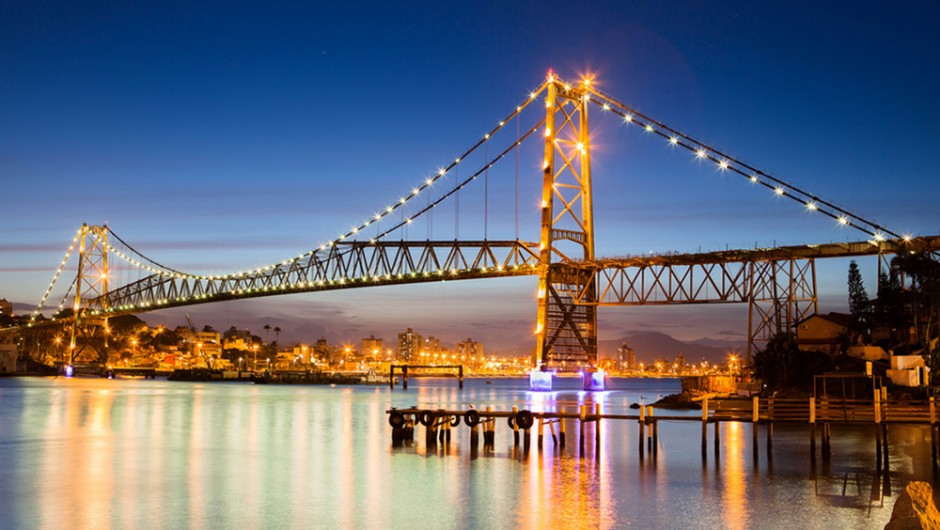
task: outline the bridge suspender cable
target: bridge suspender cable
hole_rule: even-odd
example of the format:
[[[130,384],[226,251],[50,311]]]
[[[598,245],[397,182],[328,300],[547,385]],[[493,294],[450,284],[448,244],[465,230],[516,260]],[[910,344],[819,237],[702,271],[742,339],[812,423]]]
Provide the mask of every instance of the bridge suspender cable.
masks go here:
[[[520,151],[519,147],[520,143],[520,132],[521,122],[517,114],[516,119],[516,128],[515,171],[515,239],[519,241],[519,178],[520,156]]]
[[[488,174],[489,176],[488,153],[488,144],[486,144],[484,152],[484,159],[487,163],[487,170],[485,171],[484,182],[484,240],[488,240],[488,185],[489,181]]]

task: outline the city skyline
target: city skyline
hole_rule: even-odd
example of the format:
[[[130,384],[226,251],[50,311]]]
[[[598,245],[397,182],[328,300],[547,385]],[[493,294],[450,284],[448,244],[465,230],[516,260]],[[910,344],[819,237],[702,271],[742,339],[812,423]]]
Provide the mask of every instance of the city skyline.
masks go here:
[[[904,12],[884,12],[873,5],[854,5],[850,15],[834,7],[784,6],[771,14],[745,3],[663,9],[650,6],[611,4],[569,22],[577,42],[554,33],[550,12],[521,4],[467,6],[458,20],[447,6],[426,5],[402,10],[377,3],[348,8],[273,7],[260,13],[246,7],[180,6],[178,12],[132,7],[91,9],[53,3],[53,13],[29,7],[5,8],[0,64],[10,74],[0,87],[7,104],[0,129],[0,177],[7,187],[6,222],[0,230],[0,297],[28,306],[37,303],[79,224],[107,224],[146,255],[181,270],[212,273],[258,267],[317,247],[401,196],[475,142],[543,80],[549,67],[568,79],[593,74],[602,89],[667,123],[900,232],[926,235],[940,232],[940,218],[932,200],[940,189],[930,154],[940,135],[938,109],[932,98],[940,41],[929,25],[937,8],[929,3]],[[599,256],[738,248],[866,239],[714,170],[596,112],[592,114]],[[287,296],[208,305],[142,315],[150,323],[179,324],[187,312],[197,320],[280,325],[294,341],[328,329],[341,336],[420,326],[438,336],[473,336],[497,347],[533,343],[535,278],[511,278]],[[702,337],[742,339],[746,329],[746,306],[601,309],[599,337],[612,340],[632,330],[660,330],[684,340]],[[819,261],[821,310],[845,310],[847,260]],[[530,193],[521,197],[522,239],[534,240],[535,200]],[[524,193],[537,187],[538,157],[519,157]],[[513,238],[513,215],[502,215],[489,225],[492,234]],[[514,175],[511,164],[492,181],[505,196]],[[859,260],[870,293],[874,294],[874,260]],[[460,235],[480,232],[478,219],[459,219]],[[457,227],[438,226],[434,237],[456,238]]]

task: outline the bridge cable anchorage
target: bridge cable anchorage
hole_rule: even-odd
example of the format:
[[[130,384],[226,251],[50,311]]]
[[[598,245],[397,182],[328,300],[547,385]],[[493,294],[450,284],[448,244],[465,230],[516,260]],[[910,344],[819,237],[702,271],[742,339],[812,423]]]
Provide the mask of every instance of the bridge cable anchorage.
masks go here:
[[[873,221],[866,219],[814,194],[771,175],[724,152],[679,131],[603,93],[589,85],[584,88],[593,96],[590,101],[604,110],[620,116],[626,124],[633,124],[648,132],[660,136],[672,145],[684,148],[694,153],[697,158],[714,162],[720,170],[734,172],[773,191],[776,195],[786,197],[803,204],[811,211],[819,212],[835,220],[842,226],[854,228],[873,237],[876,242],[884,241],[886,234],[897,239],[912,240],[909,235],[901,235]]]

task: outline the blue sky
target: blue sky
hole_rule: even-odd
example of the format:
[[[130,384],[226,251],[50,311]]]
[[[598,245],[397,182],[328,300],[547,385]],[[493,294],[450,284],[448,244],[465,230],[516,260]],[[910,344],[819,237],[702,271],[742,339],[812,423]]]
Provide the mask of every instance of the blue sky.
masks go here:
[[[150,6],[98,3],[12,1],[0,6],[0,200],[0,297],[24,304],[37,304],[79,224],[109,224],[120,236],[157,261],[190,272],[224,272],[262,265],[301,253],[345,231],[409,190],[474,143],[540,84],[549,68],[570,79],[591,71],[604,91],[692,136],[900,232],[940,234],[935,154],[940,136],[940,109],[935,100],[940,72],[940,5],[924,0],[893,12],[880,2],[798,2],[775,6],[752,2],[587,2],[572,10],[569,2],[445,2],[329,4],[161,3]],[[863,237],[714,168],[597,112],[592,117],[598,256],[855,240]],[[497,347],[530,342],[535,313],[533,278],[500,280],[303,295],[203,306],[188,311],[203,323],[246,326],[281,325],[288,339],[355,341],[370,333],[390,339],[408,325],[451,342],[469,335]],[[744,307],[602,309],[601,338],[614,338],[634,329],[658,329],[680,338],[744,336]],[[514,238],[514,160],[508,160],[490,174],[488,238]],[[540,158],[537,146],[520,150],[520,236],[534,241]],[[446,211],[434,219],[433,236],[446,239],[482,236],[480,189],[463,194],[458,225]],[[823,310],[845,309],[845,261],[819,263]],[[145,316],[148,321],[182,322],[178,312]],[[862,271],[874,292],[874,261],[861,261]]]

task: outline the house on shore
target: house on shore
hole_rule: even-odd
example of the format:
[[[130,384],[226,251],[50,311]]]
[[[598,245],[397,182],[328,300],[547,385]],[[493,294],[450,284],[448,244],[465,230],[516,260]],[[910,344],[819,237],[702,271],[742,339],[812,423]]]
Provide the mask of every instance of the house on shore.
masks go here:
[[[834,355],[841,353],[845,350],[847,346],[853,343],[855,333],[853,329],[855,321],[852,315],[832,312],[827,314],[814,314],[797,323],[796,330],[796,341],[798,348],[802,351],[818,351]]]

